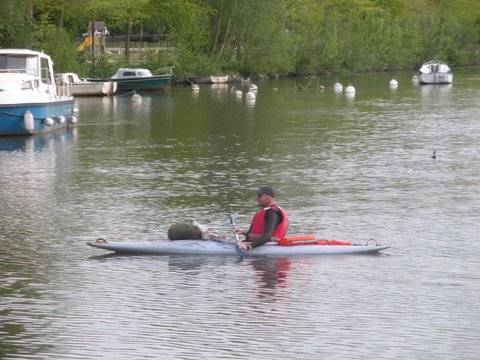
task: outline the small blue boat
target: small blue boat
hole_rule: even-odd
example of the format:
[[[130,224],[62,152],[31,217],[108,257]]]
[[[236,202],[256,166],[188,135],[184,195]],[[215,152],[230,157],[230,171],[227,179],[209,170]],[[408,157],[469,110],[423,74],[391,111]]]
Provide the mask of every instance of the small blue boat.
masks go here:
[[[71,124],[75,124],[77,120],[73,113],[74,103],[73,97],[68,96],[68,89],[57,89],[54,79],[53,63],[50,57],[43,53],[25,49],[0,49],[0,136],[17,135],[30,135],[48,132],[64,128]],[[67,95],[60,95],[58,90],[65,90]]]

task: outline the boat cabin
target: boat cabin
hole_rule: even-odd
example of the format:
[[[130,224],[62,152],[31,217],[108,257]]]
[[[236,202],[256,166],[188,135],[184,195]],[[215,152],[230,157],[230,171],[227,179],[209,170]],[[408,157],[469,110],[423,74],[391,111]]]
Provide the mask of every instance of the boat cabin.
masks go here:
[[[61,73],[55,75],[55,80],[58,85],[73,84],[82,82],[76,73]]]
[[[115,75],[110,78],[113,79],[123,79],[134,78],[151,77],[153,76],[149,69],[129,68],[119,68]]]
[[[9,99],[3,100],[11,101],[15,99],[20,102],[27,98],[38,97],[53,99],[57,96],[57,90],[54,79],[53,63],[50,57],[42,52],[39,52],[26,49],[0,49],[0,99],[7,95]]]
[[[426,63],[422,65],[419,71],[420,73],[425,74],[441,73],[446,74],[451,73],[451,70],[448,65],[445,64],[437,61],[432,61]]]

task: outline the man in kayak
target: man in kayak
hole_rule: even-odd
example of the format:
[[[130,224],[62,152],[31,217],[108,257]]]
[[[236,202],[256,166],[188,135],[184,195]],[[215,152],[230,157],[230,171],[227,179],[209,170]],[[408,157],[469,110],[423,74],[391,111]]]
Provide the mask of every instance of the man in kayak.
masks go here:
[[[277,241],[285,236],[288,226],[288,216],[285,210],[276,204],[274,190],[269,187],[262,187],[258,190],[256,199],[258,204],[262,209],[254,215],[248,232],[240,228],[236,229],[236,232],[246,237],[245,240],[237,242],[237,246],[243,250],[249,250],[270,241]]]

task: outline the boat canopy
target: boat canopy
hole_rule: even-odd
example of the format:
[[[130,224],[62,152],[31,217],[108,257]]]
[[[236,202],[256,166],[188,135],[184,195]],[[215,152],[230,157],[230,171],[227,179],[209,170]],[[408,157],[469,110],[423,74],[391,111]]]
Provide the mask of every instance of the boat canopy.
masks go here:
[[[451,70],[448,65],[445,64],[437,61],[432,61],[426,63],[422,65],[419,71],[423,74],[438,73],[449,73],[452,71]]]
[[[113,79],[119,79],[132,78],[151,77],[153,76],[149,69],[129,68],[119,68],[115,75],[110,78]]]
[[[83,82],[81,81],[76,73],[61,73],[59,74],[55,74],[55,79],[58,84],[69,84],[79,83]]]

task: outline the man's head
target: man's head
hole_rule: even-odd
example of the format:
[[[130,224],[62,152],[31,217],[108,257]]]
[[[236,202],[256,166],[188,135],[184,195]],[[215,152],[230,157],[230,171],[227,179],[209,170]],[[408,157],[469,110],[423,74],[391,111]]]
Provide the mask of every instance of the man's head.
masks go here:
[[[272,188],[270,187],[260,187],[257,192],[257,203],[262,207],[267,207],[275,203],[275,194]]]

